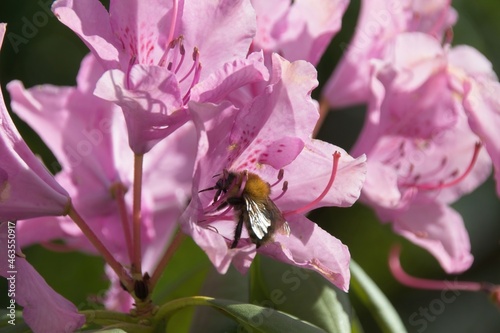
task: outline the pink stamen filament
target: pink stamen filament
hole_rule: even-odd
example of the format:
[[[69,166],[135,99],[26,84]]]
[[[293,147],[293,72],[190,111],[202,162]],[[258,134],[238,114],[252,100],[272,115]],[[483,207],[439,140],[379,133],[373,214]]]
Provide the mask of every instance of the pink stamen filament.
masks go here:
[[[132,279],[128,273],[124,268],[114,257],[89,226],[72,205],[71,206],[68,215],[75,223],[86,237],[98,251],[102,255],[104,259],[109,265],[117,275],[128,290],[132,290],[133,283]]]
[[[112,187],[112,192],[115,199],[117,203],[121,222],[128,253],[129,258],[129,262],[133,262],[133,245],[128,214],[124,198],[125,194],[125,189],[123,184],[119,183]]]
[[[179,70],[181,66],[184,61],[185,55],[185,49],[183,43],[183,39],[181,39],[179,43],[179,50],[181,57],[179,62],[177,66],[174,71],[174,73],[177,73]],[[182,37],[181,35],[180,39]]]
[[[177,63],[177,60],[179,56],[179,52],[175,52],[175,51],[173,53],[173,57],[171,62],[169,64],[168,68],[169,70],[174,72],[174,73],[176,72],[172,70]],[[182,41],[182,36],[179,37],[173,41],[172,41],[171,47],[174,51],[177,47]]]
[[[187,73],[179,81],[179,83],[183,82],[184,80],[188,78],[195,69],[198,63],[198,53],[195,57],[195,53],[194,51],[193,53],[193,64]],[[199,50],[196,48],[195,48],[195,51]]]
[[[272,200],[275,201],[279,199],[284,196],[284,195],[287,191],[288,187],[288,183],[286,180],[283,184],[282,190],[281,194],[277,196],[277,197]]]
[[[175,30],[177,21],[178,13],[178,0],[173,0],[172,15],[171,24],[169,32],[168,40],[169,44],[173,39],[174,33],[175,35]]]
[[[400,258],[401,246],[397,245],[391,249],[389,259],[389,267],[393,275],[397,281],[406,286],[419,289],[442,290],[450,290],[477,291],[485,291],[485,284],[476,282],[444,281],[425,279],[413,277],[406,273],[402,268],[399,258]]]
[[[160,261],[154,270],[153,274],[149,280],[149,286],[150,290],[153,290],[168,264],[175,253],[184,240],[185,236],[180,229],[177,229],[173,239],[168,247]]]
[[[330,179],[322,193],[313,201],[307,205],[292,211],[284,212],[283,211],[283,215],[286,219],[287,216],[300,214],[308,211],[312,209],[327,195],[331,188],[335,179],[338,168],[339,161],[341,156],[340,152],[336,151],[333,155],[333,164]]]
[[[420,190],[431,190],[442,189],[453,186],[459,183],[464,180],[467,175],[471,172],[477,160],[481,147],[481,143],[477,142],[475,145],[473,156],[469,165],[463,174],[451,181],[446,183],[434,184],[413,184],[409,183],[401,184],[401,186],[414,187]]]
[[[136,62],[136,56],[134,56],[130,59],[129,64],[129,65],[127,69],[126,76],[126,87],[129,91],[131,87],[131,81],[130,79],[131,75],[131,71]]]
[[[274,183],[269,186],[272,187],[273,187],[280,183],[283,180],[284,176],[284,169],[280,169],[277,177],[277,181]]]

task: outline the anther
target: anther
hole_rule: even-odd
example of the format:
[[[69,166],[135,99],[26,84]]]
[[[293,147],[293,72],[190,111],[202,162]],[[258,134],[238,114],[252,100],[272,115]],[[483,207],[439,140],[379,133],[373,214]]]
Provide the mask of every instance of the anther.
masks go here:
[[[281,198],[286,192],[288,188],[288,181],[284,181],[282,188],[282,193],[280,195],[273,199],[273,201],[275,201]]]
[[[284,176],[284,169],[280,169],[278,173],[277,180],[276,182],[269,186],[273,187],[282,181],[282,180]]]

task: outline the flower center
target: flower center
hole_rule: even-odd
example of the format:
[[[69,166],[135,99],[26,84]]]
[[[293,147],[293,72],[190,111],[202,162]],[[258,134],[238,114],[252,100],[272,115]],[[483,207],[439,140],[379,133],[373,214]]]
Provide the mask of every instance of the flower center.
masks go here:
[[[192,58],[192,63],[187,71],[183,70],[182,66],[185,60],[186,51],[183,42],[184,38],[182,35],[177,38],[170,41],[166,51],[160,59],[158,65],[166,68],[178,77],[178,83],[183,84],[187,79],[191,77],[191,82],[187,85],[183,99],[184,105],[189,101],[191,88],[199,82],[202,66],[200,62],[200,54],[197,47],[193,47]]]
[[[479,142],[475,144],[473,155],[469,164],[462,174],[460,174],[458,169],[454,170],[445,177],[437,182],[433,180],[434,176],[444,170],[448,162],[448,160],[446,156],[442,158],[440,165],[434,170],[430,170],[424,174],[413,174],[414,170],[413,165],[410,165],[409,176],[413,179],[408,182],[403,182],[398,185],[405,187],[411,187],[420,190],[439,190],[454,186],[463,181],[471,172],[476,162],[482,145]],[[426,182],[425,178],[430,179]]]

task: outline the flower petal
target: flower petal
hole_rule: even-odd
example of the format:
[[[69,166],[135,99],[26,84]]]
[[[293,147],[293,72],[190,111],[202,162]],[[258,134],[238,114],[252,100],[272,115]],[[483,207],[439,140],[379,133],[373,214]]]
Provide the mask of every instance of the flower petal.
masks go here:
[[[335,285],[346,292],[349,288],[350,274],[349,267],[350,255],[347,247],[338,240],[302,215],[296,215],[287,219],[290,225],[291,233],[289,237],[278,234],[275,235],[276,242],[264,246],[258,251],[283,262],[292,264],[296,266],[313,270],[318,272]]]
[[[183,28],[182,33],[185,38],[185,45],[187,50],[191,50],[197,47],[200,52],[200,60],[205,70],[201,72],[201,80],[204,80],[213,70],[221,68],[224,64],[232,61],[236,59],[245,59],[247,54],[256,29],[256,24],[255,13],[251,5],[249,0],[220,0],[216,1],[185,1],[182,17]]]
[[[52,6],[52,9],[59,20],[75,32],[101,61],[106,68],[115,68],[119,65],[118,60],[119,56],[120,44],[111,27],[108,13],[104,6],[97,0],[80,1],[68,0],[56,0]]]
[[[15,302],[24,307],[23,312],[23,316],[25,321],[34,332],[71,332],[75,331],[85,323],[85,317],[79,313],[76,307],[70,302],[54,291],[28,262],[24,259],[7,250],[9,227],[11,222],[5,222],[0,224],[0,245],[2,256],[0,263],[0,275],[8,279],[12,279],[15,284]],[[8,267],[9,262],[6,257],[8,253],[13,255],[15,268]]]
[[[414,243],[428,250],[439,262],[444,270],[449,274],[456,273],[460,273],[466,270],[471,266],[473,259],[470,249],[470,241],[461,216],[454,210],[446,205],[435,202],[419,202],[411,205],[409,209],[395,216],[393,227],[394,231],[400,234]]]

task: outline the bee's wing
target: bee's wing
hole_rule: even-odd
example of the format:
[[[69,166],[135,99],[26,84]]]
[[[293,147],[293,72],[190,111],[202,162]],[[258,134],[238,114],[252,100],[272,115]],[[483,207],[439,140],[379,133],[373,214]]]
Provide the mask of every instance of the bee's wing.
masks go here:
[[[259,203],[246,196],[244,196],[250,226],[255,236],[261,240],[265,237],[268,232],[268,228],[270,227],[272,223],[271,216],[267,212],[265,205],[263,203]]]
[[[257,202],[248,197],[244,197],[249,219],[250,226],[254,234],[261,240],[270,232],[274,230],[284,235],[289,236],[290,232],[289,226],[278,207],[274,203],[273,201],[269,199],[265,201]],[[268,229],[272,226],[271,230]]]
[[[270,211],[273,216],[272,219],[274,221],[275,225],[275,231],[281,234],[282,235],[289,236],[291,231],[289,225],[283,216],[283,215],[279,209],[270,198],[267,202],[267,207],[268,211]]]

